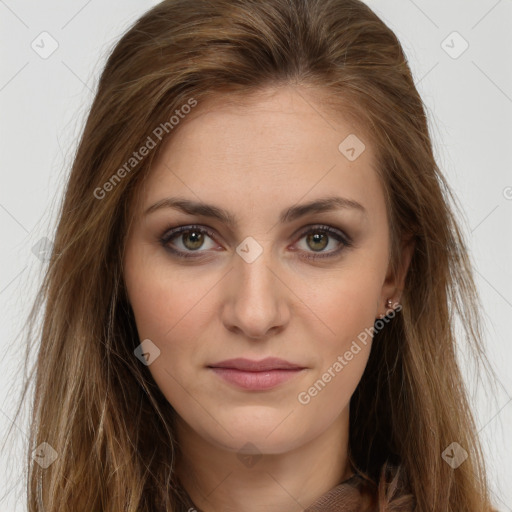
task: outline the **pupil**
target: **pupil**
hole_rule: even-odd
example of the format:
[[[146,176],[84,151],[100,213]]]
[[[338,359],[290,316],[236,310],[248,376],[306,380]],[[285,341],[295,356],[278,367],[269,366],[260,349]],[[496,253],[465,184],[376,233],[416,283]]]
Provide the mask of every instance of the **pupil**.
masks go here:
[[[193,231],[189,231],[183,235],[183,241],[184,245],[190,249],[197,249],[201,246],[203,241],[202,238],[203,237],[202,233]],[[191,244],[186,242],[187,238],[196,238],[196,240],[193,240]]]
[[[308,242],[312,240],[313,240],[313,243],[321,243],[321,239],[323,239],[324,244],[321,244],[321,247],[314,249],[312,246],[312,249],[316,250],[320,250],[326,247],[326,240],[327,238],[325,234],[314,234],[308,236]]]

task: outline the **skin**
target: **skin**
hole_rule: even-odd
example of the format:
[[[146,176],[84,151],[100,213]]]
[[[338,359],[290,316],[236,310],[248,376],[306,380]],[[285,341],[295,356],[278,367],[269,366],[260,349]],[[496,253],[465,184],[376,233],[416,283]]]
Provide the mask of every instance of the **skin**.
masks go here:
[[[389,229],[383,191],[374,169],[374,154],[365,134],[338,115],[327,117],[309,91],[283,87],[236,104],[224,96],[199,105],[180,124],[158,158],[141,191],[128,236],[124,264],[124,276],[140,339],[151,339],[161,353],[147,368],[178,415],[176,434],[182,455],[176,467],[182,483],[197,507],[205,511],[298,512],[353,473],[347,460],[349,413],[349,401],[363,373],[371,347],[371,338],[307,405],[299,402],[298,394],[308,390],[349,349],[357,336],[387,310],[386,299],[398,303],[412,249],[404,246],[404,268],[393,277],[389,260]],[[243,390],[223,380],[206,366],[235,356],[258,360],[269,356],[279,357],[307,368],[290,380],[268,391]],[[143,212],[157,201],[170,196],[205,202],[227,210],[239,221],[233,229],[217,219],[184,213],[172,208],[162,208],[143,216]],[[278,221],[281,210],[333,194],[359,202],[367,214],[348,208],[309,214],[286,224]],[[204,235],[202,247],[194,236],[179,234],[167,244],[181,251],[200,255],[199,259],[182,259],[169,253],[158,240],[171,228],[195,224],[212,229],[216,238]],[[349,236],[354,246],[346,247],[332,236],[320,241],[309,240],[303,231],[318,224],[330,226]],[[354,132],[367,146],[357,159],[351,162],[337,149],[341,141]],[[249,264],[235,250],[250,235],[264,250],[258,258]],[[315,261],[304,257],[335,252],[341,247],[339,254]],[[246,453],[255,455],[251,462],[239,456],[243,446]]]

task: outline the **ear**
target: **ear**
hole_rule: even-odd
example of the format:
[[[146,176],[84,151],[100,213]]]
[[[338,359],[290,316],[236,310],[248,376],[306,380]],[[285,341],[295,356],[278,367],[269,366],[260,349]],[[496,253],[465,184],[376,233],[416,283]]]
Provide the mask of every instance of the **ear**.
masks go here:
[[[410,235],[402,238],[401,247],[401,263],[396,273],[393,273],[391,261],[389,263],[387,273],[382,287],[380,299],[377,309],[377,319],[380,314],[386,315],[390,308],[386,304],[387,300],[391,299],[393,303],[392,308],[394,308],[396,303],[399,303],[403,292],[406,277],[414,251],[415,245],[414,236]]]

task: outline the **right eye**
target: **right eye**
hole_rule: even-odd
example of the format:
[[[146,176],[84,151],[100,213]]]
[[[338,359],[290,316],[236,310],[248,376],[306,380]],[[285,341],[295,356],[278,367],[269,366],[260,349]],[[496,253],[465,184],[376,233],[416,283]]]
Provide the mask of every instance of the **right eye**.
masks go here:
[[[194,258],[201,257],[208,249],[202,251],[198,250],[204,245],[205,237],[214,238],[214,233],[209,229],[195,225],[189,225],[185,226],[180,226],[169,231],[168,227],[159,240],[163,247],[172,252],[176,256],[184,258]],[[176,242],[170,243],[178,238],[178,243],[182,245],[176,249]]]

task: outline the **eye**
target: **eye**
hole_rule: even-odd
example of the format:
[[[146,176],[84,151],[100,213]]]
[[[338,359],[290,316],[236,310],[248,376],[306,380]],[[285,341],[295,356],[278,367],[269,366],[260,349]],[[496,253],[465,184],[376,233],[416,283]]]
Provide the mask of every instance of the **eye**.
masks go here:
[[[200,257],[200,254],[192,254],[195,252],[205,252],[198,250],[204,245],[205,237],[213,238],[214,234],[212,231],[199,226],[192,225],[190,226],[181,226],[166,232],[160,239],[161,244],[172,253],[179,257],[188,258]],[[176,249],[176,242],[170,243],[172,241],[177,238],[178,238],[178,249]],[[181,244],[183,248],[179,248],[179,244]],[[212,247],[207,247],[207,249],[212,249]]]
[[[333,257],[339,255],[344,248],[352,246],[352,240],[341,231],[333,227],[320,225],[311,227],[300,234],[300,241],[305,237],[306,255],[299,257],[307,259],[317,259]],[[339,248],[329,251],[324,251],[332,239],[336,241]],[[311,254],[307,249],[312,249],[313,253]]]
[[[214,249],[214,246],[204,247],[206,238],[215,239],[215,235],[213,231],[197,225],[188,225],[166,230],[163,235],[159,240],[162,246],[176,256],[183,258],[196,258],[201,257],[201,253]],[[338,229],[328,226],[312,226],[300,234],[299,241],[305,238],[305,248],[300,250],[308,255],[300,255],[301,258],[308,259],[317,259],[337,256],[345,247],[351,247],[352,243],[351,239]],[[324,251],[325,248],[329,246],[331,240],[335,240],[339,248],[329,251]],[[173,241],[177,238],[177,242]],[[312,252],[307,249],[312,249]]]

